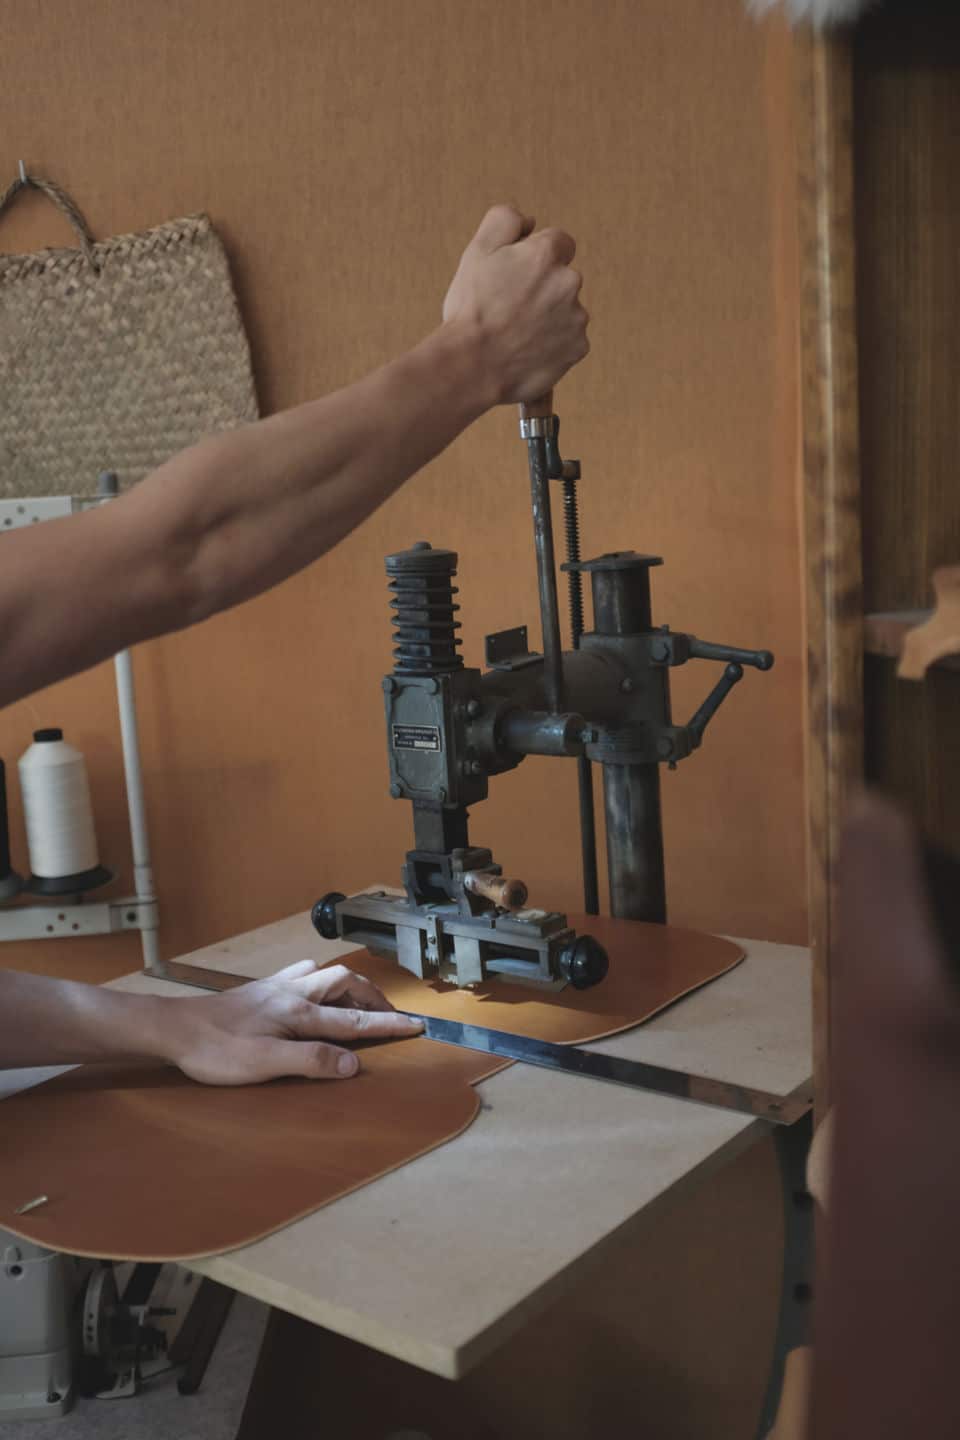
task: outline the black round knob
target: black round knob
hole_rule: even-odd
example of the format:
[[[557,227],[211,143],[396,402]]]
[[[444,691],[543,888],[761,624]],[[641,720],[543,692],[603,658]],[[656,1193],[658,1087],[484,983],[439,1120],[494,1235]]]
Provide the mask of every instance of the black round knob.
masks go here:
[[[328,892],[315,903],[311,911],[311,920],[314,927],[323,938],[332,940],[338,938],[338,929],[336,911],[336,905],[348,898],[341,892]]]
[[[584,935],[577,938],[564,948],[559,958],[559,968],[574,988],[579,990],[589,988],[603,980],[607,973],[609,965],[607,952],[599,942],[589,935]]]

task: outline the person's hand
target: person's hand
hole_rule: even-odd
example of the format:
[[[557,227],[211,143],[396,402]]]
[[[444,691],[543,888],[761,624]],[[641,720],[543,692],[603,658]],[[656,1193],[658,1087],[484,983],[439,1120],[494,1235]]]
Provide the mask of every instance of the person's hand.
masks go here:
[[[508,205],[500,205],[489,210],[464,253],[443,305],[445,324],[470,327],[479,334],[498,403],[534,401],[551,389],[590,350],[586,332],[589,318],[578,297],[583,279],[571,266],[577,247],[573,238],[558,228],[533,232],[533,222]]]
[[[229,1085],[256,1083],[285,1075],[334,1080],[348,1078],[360,1069],[357,1056],[343,1046],[353,1041],[415,1036],[423,1031],[422,1023],[397,1013],[382,992],[370,981],[339,964],[320,968],[310,959],[288,966],[270,978],[218,994],[176,1001],[176,1021],[172,1028],[168,1058],[190,1077],[208,1084]]]

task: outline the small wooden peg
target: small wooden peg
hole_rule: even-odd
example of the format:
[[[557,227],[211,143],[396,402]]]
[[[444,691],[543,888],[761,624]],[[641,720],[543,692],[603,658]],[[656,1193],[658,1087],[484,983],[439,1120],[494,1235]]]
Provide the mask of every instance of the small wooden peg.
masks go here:
[[[950,655],[960,654],[960,565],[940,568],[933,574],[933,584],[936,596],[936,606],[933,614],[927,622],[909,631],[905,636],[898,674],[900,678],[920,680],[931,666]]]

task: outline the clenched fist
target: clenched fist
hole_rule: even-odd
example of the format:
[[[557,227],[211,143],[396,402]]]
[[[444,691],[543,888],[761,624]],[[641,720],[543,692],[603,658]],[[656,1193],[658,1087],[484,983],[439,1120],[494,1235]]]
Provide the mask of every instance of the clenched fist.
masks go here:
[[[444,324],[472,330],[481,338],[481,347],[499,403],[534,401],[549,390],[590,351],[586,334],[589,317],[579,298],[583,278],[571,265],[577,247],[573,238],[560,229],[533,230],[533,222],[508,205],[500,205],[489,210],[464,253],[443,305]]]

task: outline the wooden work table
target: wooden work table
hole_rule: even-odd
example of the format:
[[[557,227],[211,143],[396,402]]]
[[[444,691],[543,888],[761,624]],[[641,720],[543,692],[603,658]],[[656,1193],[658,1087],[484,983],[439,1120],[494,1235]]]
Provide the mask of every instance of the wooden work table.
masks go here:
[[[517,1064],[481,1084],[482,1109],[472,1126],[460,1137],[256,1244],[192,1264],[192,1268],[246,1294],[440,1376],[454,1379],[466,1373],[562,1292],[605,1247],[655,1218],[660,1208],[767,1132],[766,1124],[710,1108]],[[749,941],[744,963],[633,1031],[591,1047],[786,1095],[810,1086],[810,957],[804,948]],[[356,947],[319,940],[304,914],[187,956],[188,962],[258,978],[308,954],[325,961]],[[196,993],[137,974],[113,983],[140,993]],[[48,1072],[10,1072],[0,1078],[0,1095],[47,1077]]]

